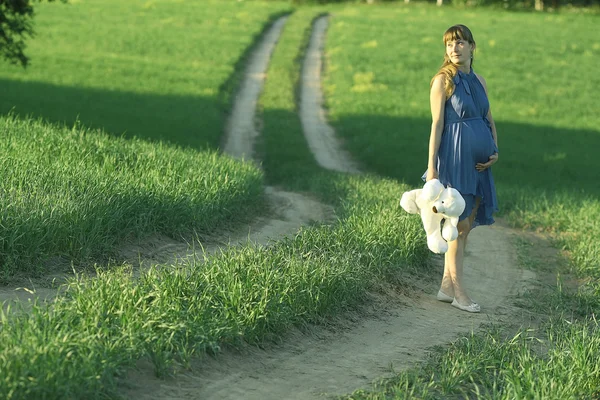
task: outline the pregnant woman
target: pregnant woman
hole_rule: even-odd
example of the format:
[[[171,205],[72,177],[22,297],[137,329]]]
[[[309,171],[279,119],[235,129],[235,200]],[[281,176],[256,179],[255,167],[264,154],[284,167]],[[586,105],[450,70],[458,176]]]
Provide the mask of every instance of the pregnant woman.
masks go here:
[[[450,243],[446,255],[443,279],[437,296],[438,300],[451,303],[454,307],[469,312],[480,312],[480,306],[469,297],[463,282],[463,265],[464,251],[468,234],[476,225],[491,225],[494,221],[492,215],[497,209],[496,191],[490,167],[498,161],[498,151],[496,129],[490,110],[485,80],[473,71],[473,55],[476,45],[471,31],[465,25],[456,25],[449,28],[444,34],[445,54],[442,66],[431,82],[430,100],[432,119],[426,180],[437,178],[445,185],[457,189],[465,200],[466,206],[458,225],[459,237]]]

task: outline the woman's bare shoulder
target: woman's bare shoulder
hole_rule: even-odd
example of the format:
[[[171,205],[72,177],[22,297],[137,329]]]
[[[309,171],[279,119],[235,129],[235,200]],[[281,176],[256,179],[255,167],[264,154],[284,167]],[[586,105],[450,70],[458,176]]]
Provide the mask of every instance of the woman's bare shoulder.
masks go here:
[[[476,77],[477,77],[484,87],[486,87],[486,81],[483,77],[483,76],[477,73],[475,73]]]
[[[432,88],[436,87],[437,88],[444,88],[446,84],[446,77],[445,75],[440,73],[440,74],[435,75],[432,80],[431,85]]]
[[[434,83],[438,83],[445,84],[446,80],[446,76],[442,73],[439,73],[433,77],[432,82]]]

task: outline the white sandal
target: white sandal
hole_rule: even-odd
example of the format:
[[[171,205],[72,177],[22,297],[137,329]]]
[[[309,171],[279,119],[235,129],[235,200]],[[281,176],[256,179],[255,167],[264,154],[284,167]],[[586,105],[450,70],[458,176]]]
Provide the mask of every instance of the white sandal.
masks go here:
[[[440,290],[439,290],[437,294],[437,300],[444,302],[451,303],[454,301],[454,297],[449,296]]]
[[[451,305],[461,310],[473,313],[477,313],[480,312],[480,306],[476,303],[471,303],[470,305],[466,305],[466,306],[461,304],[455,299],[454,299]]]

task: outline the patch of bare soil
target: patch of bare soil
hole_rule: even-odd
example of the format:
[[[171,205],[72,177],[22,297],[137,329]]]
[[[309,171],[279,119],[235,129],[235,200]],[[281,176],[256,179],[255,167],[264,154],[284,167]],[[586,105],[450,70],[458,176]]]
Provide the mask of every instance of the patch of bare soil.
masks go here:
[[[336,135],[333,129],[327,122],[323,102],[321,83],[321,74],[323,67],[322,57],[324,46],[324,40],[328,24],[328,17],[324,16],[319,18],[314,22],[310,40],[303,64],[301,80],[301,95],[299,111],[303,130],[310,149],[319,165],[327,169],[352,173],[359,173],[357,165],[348,152],[344,149],[340,140]]]
[[[263,87],[265,75],[270,57],[288,17],[282,17],[275,22],[265,34],[262,40],[258,45],[251,56],[246,67],[242,83],[236,95],[226,129],[225,142],[223,148],[224,152],[237,158],[249,160],[253,159],[254,153],[254,142],[259,133],[256,127],[255,115],[257,102]]]
[[[37,300],[42,302],[51,301],[56,296],[58,288],[41,287],[30,282],[27,282],[22,285],[14,286],[0,287],[0,302],[3,306],[3,310],[6,311],[10,306],[14,307],[18,303],[27,309],[31,303]]]

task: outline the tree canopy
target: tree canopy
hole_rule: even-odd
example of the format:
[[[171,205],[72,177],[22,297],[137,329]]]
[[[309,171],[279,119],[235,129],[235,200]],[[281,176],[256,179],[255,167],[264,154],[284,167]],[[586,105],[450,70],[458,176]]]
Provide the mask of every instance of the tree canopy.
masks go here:
[[[0,0],[0,55],[6,60],[13,64],[17,64],[26,67],[28,63],[28,58],[24,53],[26,37],[32,36],[34,32],[32,23],[34,14],[33,3],[45,0]],[[67,0],[60,0],[66,3]],[[46,0],[50,2],[55,0]]]

